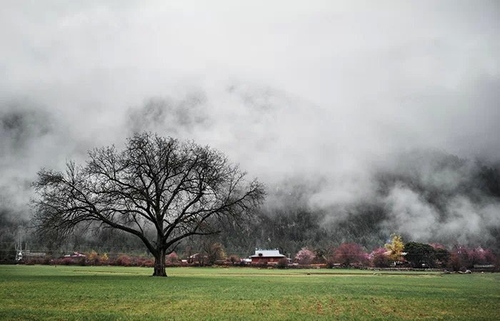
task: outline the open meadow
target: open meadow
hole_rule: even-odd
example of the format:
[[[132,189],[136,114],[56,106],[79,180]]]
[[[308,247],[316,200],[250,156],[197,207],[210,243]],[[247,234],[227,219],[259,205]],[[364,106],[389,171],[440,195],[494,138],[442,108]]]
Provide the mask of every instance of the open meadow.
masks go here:
[[[167,268],[168,278],[150,277],[152,268],[68,266],[0,266],[0,320],[7,320],[465,320],[498,320],[500,316],[500,274],[450,274],[415,272],[320,269],[322,270],[234,268]]]

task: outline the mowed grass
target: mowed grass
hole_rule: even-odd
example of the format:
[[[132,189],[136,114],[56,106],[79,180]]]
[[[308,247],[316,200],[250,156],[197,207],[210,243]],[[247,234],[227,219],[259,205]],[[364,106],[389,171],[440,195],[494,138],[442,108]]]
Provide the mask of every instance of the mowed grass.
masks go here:
[[[7,320],[468,320],[500,320],[500,274],[487,273],[466,275],[456,274],[388,272],[349,270],[274,270],[247,268],[169,268],[169,278],[154,278],[149,276],[153,270],[149,268],[52,266],[21,266],[0,266],[0,320]]]

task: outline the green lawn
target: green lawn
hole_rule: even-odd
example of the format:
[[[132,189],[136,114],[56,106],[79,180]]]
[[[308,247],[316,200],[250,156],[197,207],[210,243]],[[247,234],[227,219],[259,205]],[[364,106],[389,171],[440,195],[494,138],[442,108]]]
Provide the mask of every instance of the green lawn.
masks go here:
[[[459,274],[384,272],[349,270],[276,270],[245,268],[169,268],[169,278],[154,278],[149,276],[153,271],[149,268],[46,266],[0,266],[0,320],[468,320],[500,320],[500,274]]]

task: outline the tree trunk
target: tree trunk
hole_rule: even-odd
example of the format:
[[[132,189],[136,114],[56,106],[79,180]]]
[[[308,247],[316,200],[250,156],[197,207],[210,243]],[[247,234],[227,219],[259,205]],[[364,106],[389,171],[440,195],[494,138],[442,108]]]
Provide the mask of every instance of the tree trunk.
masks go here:
[[[154,271],[153,276],[158,276],[167,277],[165,265],[166,258],[165,255],[165,249],[161,249],[154,255],[155,259],[154,266]]]

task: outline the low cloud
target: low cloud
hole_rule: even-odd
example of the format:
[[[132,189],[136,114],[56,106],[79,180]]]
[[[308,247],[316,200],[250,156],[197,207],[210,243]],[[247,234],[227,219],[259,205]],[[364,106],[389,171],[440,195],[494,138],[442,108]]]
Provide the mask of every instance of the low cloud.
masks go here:
[[[487,226],[500,224],[495,215],[499,204],[476,191],[459,191],[475,170],[473,164],[438,167],[430,154],[411,154],[416,150],[438,151],[469,160],[481,159],[493,164],[500,161],[499,126],[500,47],[497,42],[500,10],[496,1],[484,1],[479,4],[453,1],[381,4],[363,1],[350,3],[315,1],[307,4],[253,1],[238,3],[191,1],[176,4],[159,2],[91,2],[68,4],[52,1],[26,6],[21,2],[9,1],[0,14],[0,36],[4,44],[0,57],[0,148],[0,191],[4,205],[13,208],[26,203],[30,197],[29,185],[40,167],[62,168],[68,159],[84,160],[87,150],[96,146],[120,144],[134,131],[148,130],[212,146],[226,153],[236,163],[270,187],[269,203],[282,200],[271,191],[287,190],[290,180],[305,182],[304,201],[308,208],[324,212],[326,221],[336,223],[353,217],[359,204],[375,204],[384,208],[388,214],[378,218],[376,228],[402,231],[419,240],[430,239],[436,233],[473,241],[477,235],[490,235]],[[384,186],[379,174],[388,172],[394,175],[414,175],[423,189],[408,185],[406,181]],[[439,191],[443,201],[437,207],[429,199],[426,189]]]

